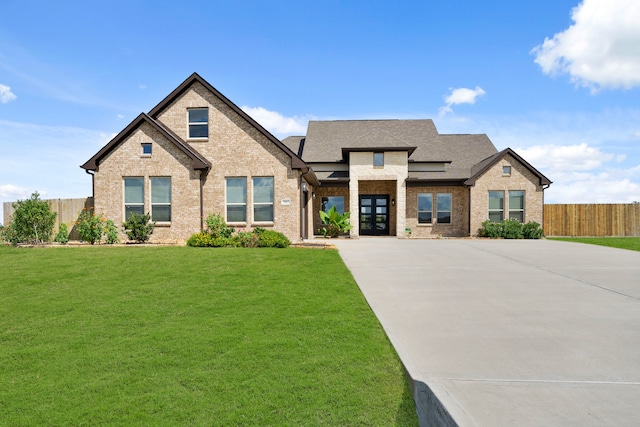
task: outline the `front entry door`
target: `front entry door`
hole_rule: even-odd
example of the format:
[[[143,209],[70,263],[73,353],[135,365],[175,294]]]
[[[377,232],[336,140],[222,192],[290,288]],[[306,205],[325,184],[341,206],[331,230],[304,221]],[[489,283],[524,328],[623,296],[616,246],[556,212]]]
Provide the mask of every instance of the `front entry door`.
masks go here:
[[[359,218],[360,235],[389,235],[389,195],[361,195],[359,200],[360,220]]]

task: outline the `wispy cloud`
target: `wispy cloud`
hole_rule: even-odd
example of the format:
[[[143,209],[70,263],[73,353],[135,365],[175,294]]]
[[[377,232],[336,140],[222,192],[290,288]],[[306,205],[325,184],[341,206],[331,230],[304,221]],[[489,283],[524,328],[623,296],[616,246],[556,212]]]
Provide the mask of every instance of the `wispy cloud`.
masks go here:
[[[463,88],[455,88],[457,89],[450,88],[450,93],[444,97],[445,105],[439,109],[439,116],[441,117],[448,113],[454,112],[451,107],[454,105],[467,104],[474,104],[479,97],[485,95],[486,93],[481,87],[477,86],[475,89]]]
[[[640,56],[637,51],[640,44],[640,26],[637,21],[640,14],[640,3],[636,0],[584,0],[581,4],[574,8],[571,13],[574,24],[565,30],[556,34],[551,38],[545,38],[544,42],[530,52],[536,56],[535,61],[541,68],[544,73],[549,75],[568,74],[576,85],[590,88],[594,92],[601,88],[630,88],[640,86]]]
[[[299,116],[287,117],[277,112],[268,110],[262,107],[257,107],[241,106],[241,109],[252,117],[265,128],[279,138],[290,135],[298,135],[305,134],[307,129],[308,121],[314,118],[311,116]]]
[[[2,84],[0,84],[0,103],[6,104],[16,99],[16,95],[12,92],[10,87]]]

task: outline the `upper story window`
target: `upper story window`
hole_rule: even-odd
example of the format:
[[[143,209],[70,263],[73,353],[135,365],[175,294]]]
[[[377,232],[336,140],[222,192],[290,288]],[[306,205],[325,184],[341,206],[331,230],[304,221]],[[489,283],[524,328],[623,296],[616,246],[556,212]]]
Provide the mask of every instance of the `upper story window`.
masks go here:
[[[377,153],[373,153],[373,166],[376,167],[380,167],[384,166],[384,153],[380,152],[375,152]]]
[[[142,143],[142,154],[146,156],[150,156],[152,153],[152,144],[150,143]]]
[[[187,110],[188,112],[188,126],[189,138],[208,138],[208,108],[192,108]]]
[[[510,176],[511,174],[511,166],[503,166],[503,176]]]

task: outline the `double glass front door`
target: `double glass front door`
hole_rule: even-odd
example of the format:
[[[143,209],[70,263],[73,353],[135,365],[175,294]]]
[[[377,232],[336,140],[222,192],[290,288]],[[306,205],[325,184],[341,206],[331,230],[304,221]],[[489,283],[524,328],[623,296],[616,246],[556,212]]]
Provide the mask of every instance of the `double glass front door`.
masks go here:
[[[389,235],[389,195],[361,195],[359,199],[359,211],[360,215],[359,219],[360,235]]]

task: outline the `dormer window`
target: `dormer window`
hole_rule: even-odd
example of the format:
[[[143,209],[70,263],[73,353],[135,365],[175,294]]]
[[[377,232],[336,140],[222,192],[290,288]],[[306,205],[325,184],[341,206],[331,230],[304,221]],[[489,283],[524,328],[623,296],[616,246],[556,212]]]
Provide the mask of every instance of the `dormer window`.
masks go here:
[[[151,156],[152,152],[152,144],[150,143],[142,143],[142,155],[147,156]]]
[[[188,110],[188,120],[189,138],[208,138],[208,108],[193,108]]]
[[[375,152],[377,153],[373,153],[373,166],[376,167],[383,167],[384,165],[384,153],[380,152]]]

